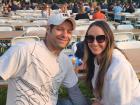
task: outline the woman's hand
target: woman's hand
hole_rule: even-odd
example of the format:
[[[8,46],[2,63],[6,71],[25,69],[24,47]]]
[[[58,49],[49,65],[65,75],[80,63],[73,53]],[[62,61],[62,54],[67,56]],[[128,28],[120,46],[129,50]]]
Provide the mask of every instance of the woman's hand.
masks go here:
[[[95,102],[93,103],[91,104],[93,105],[102,105],[99,103]]]
[[[100,101],[96,101],[96,100],[91,104],[94,105],[102,105]]]

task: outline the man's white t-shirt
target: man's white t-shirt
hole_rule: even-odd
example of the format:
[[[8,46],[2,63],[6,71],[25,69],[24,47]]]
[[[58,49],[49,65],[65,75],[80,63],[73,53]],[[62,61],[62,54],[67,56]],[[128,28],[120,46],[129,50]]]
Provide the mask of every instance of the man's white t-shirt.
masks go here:
[[[63,51],[57,56],[48,50],[43,41],[39,42],[35,42],[29,43],[30,42],[22,43],[17,43],[19,44],[13,46],[9,49],[5,53],[0,59],[0,74],[3,79],[6,80],[8,79],[8,87],[7,104],[5,105],[56,105],[58,96],[58,91],[61,84],[68,88],[72,87],[76,84],[78,80],[73,68],[73,66],[69,58],[63,52]]]

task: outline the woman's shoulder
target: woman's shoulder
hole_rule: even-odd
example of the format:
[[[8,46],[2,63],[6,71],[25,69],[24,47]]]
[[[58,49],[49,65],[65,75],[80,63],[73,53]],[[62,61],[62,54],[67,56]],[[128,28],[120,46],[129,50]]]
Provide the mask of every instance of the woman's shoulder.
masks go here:
[[[112,63],[117,63],[117,64],[127,61],[127,60],[124,54],[119,50],[118,49],[114,49],[112,55]]]
[[[107,75],[111,77],[114,77],[115,75],[115,77],[120,75],[121,74],[127,74],[131,72],[132,71],[132,67],[128,60],[126,58],[122,53],[122,52],[116,49],[113,51],[112,58],[112,60],[110,65],[108,69]]]

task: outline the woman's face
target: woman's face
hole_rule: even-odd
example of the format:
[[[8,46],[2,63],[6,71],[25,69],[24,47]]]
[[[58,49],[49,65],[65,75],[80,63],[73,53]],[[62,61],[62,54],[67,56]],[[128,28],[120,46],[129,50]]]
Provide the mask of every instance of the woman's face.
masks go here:
[[[100,57],[101,57],[102,52],[103,52],[106,47],[107,43],[106,38],[106,36],[104,32],[100,27],[96,26],[92,26],[87,33],[86,39],[87,39],[88,46],[91,51],[95,56]]]

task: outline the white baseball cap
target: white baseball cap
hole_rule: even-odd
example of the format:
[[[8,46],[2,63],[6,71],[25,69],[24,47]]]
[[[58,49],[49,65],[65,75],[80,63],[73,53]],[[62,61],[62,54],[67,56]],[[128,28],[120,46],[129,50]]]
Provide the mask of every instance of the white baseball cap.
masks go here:
[[[72,23],[73,27],[73,31],[75,29],[76,25],[75,20],[73,18],[69,17],[63,16],[63,14],[59,13],[61,14],[55,14],[48,17],[48,21],[47,24],[49,25],[53,24],[51,25],[58,25],[62,24],[65,20],[68,20]]]

